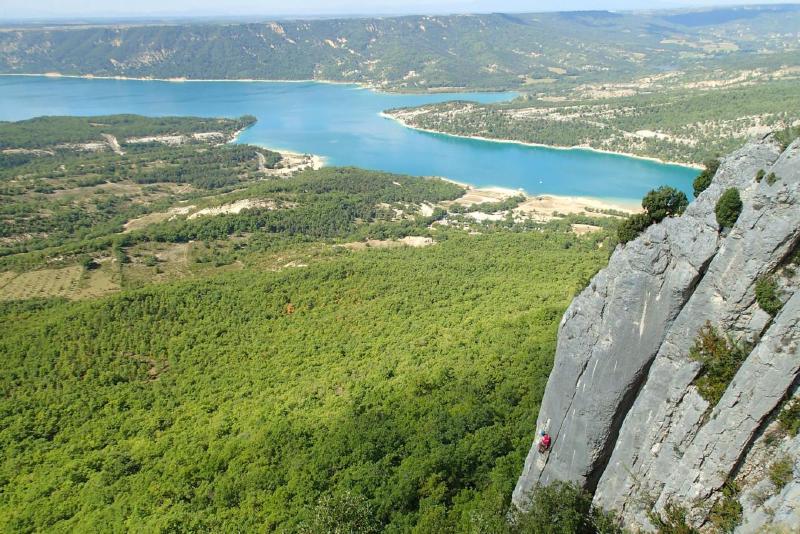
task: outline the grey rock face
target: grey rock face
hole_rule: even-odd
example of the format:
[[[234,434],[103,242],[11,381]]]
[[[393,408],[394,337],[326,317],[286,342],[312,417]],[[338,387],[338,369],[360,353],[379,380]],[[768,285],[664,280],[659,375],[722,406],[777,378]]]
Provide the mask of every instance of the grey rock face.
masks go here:
[[[772,453],[771,458],[767,461],[790,461],[793,469],[792,478],[784,488],[777,487],[767,478],[763,478],[742,493],[740,499],[743,509],[743,519],[740,525],[735,529],[735,534],[755,534],[767,531],[767,527],[776,532],[789,532],[796,531],[800,522],[800,435],[782,442]]]
[[[669,220],[648,230],[644,236],[613,256],[608,266],[570,306],[561,324],[555,366],[549,378],[537,428],[547,429],[553,440],[550,454],[543,456],[532,448],[514,495],[515,503],[522,503],[526,492],[537,484],[546,484],[554,480],[573,480],[591,487],[607,455],[609,438],[618,428],[625,410],[663,340],[664,332],[684,304],[706,263],[717,248],[717,229],[690,218]],[[615,276],[623,270],[627,276]]]
[[[604,507],[620,510],[629,525],[647,526],[647,498],[658,500],[657,509],[672,501],[681,502],[687,497],[663,488],[673,477],[690,476],[682,471],[699,432],[708,430],[702,424],[708,405],[691,385],[700,367],[687,357],[700,329],[709,320],[720,331],[736,335],[742,342],[753,342],[759,338],[770,317],[755,305],[754,286],[759,276],[772,271],[789,253],[800,236],[800,210],[795,202],[799,195],[786,197],[782,188],[775,186],[771,188],[745,181],[739,185],[746,206],[736,225],[718,251],[702,280],[670,329],[650,371],[649,378],[627,416],[610,461],[596,492],[595,501]],[[783,170],[790,163],[787,151],[775,165],[774,169]],[[717,491],[725,481],[709,482],[708,492]],[[693,510],[703,514],[702,507],[692,505]],[[724,472],[724,478],[730,474],[732,463]],[[722,438],[712,433],[708,439]],[[785,394],[788,384],[780,394]]]
[[[695,434],[682,457],[665,476],[666,481],[656,504],[656,510],[662,510],[668,502],[696,503],[692,508],[691,517],[697,525],[702,524],[716,492],[722,488],[747,450],[749,444],[764,421],[781,402],[796,380],[800,371],[800,293],[796,293],[779,314],[770,328],[744,363],[712,414],[710,420]]]
[[[800,523],[800,435],[793,436],[785,435],[779,422],[774,420],[755,441],[737,474],[736,481],[741,489],[739,500],[743,510],[742,522],[735,530],[736,534],[752,534],[766,531],[775,532],[793,532]],[[780,465],[785,467],[788,463],[792,472],[787,484],[773,482],[770,474],[776,466]],[[794,402],[800,401],[800,390],[796,389],[794,393]]]
[[[647,500],[659,511],[669,502],[689,503],[696,524],[701,525],[718,492],[752,445],[752,439],[792,385],[800,368],[800,353],[796,352],[800,296],[793,297],[774,321],[755,304],[754,287],[758,277],[774,271],[800,240],[800,144],[796,143],[782,154],[771,137],[749,145],[724,160],[710,187],[678,218],[664,220],[627,245],[616,250],[609,263],[567,310],[561,325],[554,369],[549,379],[538,420],[539,429],[547,429],[554,440],[550,451],[542,456],[532,447],[514,493],[513,502],[524,509],[525,495],[537,485],[557,480],[572,480],[595,492],[595,504],[620,511],[630,527],[649,529]],[[720,403],[712,412],[692,384],[700,368],[687,355],[705,321],[738,340],[756,345]],[[730,186],[740,190],[745,207],[734,228],[720,236],[713,210],[719,196]],[[754,177],[760,169],[778,174],[777,184],[756,183]],[[694,498],[704,500],[709,506],[693,506]]]

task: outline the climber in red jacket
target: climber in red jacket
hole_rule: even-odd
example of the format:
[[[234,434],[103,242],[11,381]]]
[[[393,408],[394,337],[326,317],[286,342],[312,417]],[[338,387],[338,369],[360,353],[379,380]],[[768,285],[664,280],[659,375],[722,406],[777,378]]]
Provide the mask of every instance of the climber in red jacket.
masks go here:
[[[550,447],[551,443],[551,439],[548,433],[542,430],[541,435],[542,436],[539,442],[538,449],[539,453],[544,453],[548,451]]]

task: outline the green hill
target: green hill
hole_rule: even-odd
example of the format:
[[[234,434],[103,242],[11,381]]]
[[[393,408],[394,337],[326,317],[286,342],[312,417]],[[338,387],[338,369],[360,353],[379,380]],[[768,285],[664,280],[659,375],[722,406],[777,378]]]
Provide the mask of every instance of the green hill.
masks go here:
[[[551,364],[558,321],[580,282],[602,265],[607,255],[591,241],[562,234],[532,232],[453,237],[433,247],[348,253],[302,270],[268,273],[250,271],[197,282],[166,284],[88,302],[26,301],[0,306],[0,351],[3,355],[0,444],[3,453],[0,468],[0,529],[6,531],[292,531],[313,518],[319,497],[348,491],[368,499],[372,523],[388,531],[466,530],[476,510],[501,516],[532,435],[537,407]]]
[[[460,186],[446,181],[350,168],[303,169],[285,165],[290,157],[253,146],[223,143],[248,120],[108,116],[85,118],[55,117],[0,124],[6,135],[0,169],[3,226],[0,271],[0,532],[229,531],[327,532],[326,524],[358,520],[361,532],[455,532],[504,526],[511,493],[534,433],[533,423],[551,365],[558,323],[571,299],[606,261],[614,243],[611,231],[625,213],[588,211],[548,216],[512,211],[530,199],[518,196],[474,203]],[[501,214],[501,218],[479,222],[467,212]]]

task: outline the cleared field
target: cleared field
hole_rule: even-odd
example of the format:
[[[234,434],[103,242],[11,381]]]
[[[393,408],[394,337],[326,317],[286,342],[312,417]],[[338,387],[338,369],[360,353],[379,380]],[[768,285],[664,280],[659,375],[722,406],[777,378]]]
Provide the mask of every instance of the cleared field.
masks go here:
[[[91,271],[81,279],[76,289],[72,293],[64,296],[71,299],[86,299],[99,297],[119,290],[120,288],[117,282],[115,281],[111,270],[104,268]]]
[[[190,256],[194,243],[169,244],[157,243],[144,243],[131,248],[128,252],[131,261],[123,265],[122,270],[125,288],[136,288],[152,283],[161,283],[171,280],[189,277],[194,274],[191,268]]]
[[[87,271],[80,265],[23,272],[6,271],[0,272],[0,301],[58,297],[73,300],[91,299],[101,297],[120,290],[137,288],[156,283],[164,283],[180,279],[214,276],[222,273],[240,270],[247,267],[259,271],[278,271],[290,268],[305,267],[312,263],[338,256],[341,247],[324,244],[304,244],[277,251],[249,253],[242,257],[237,256],[235,244],[240,240],[233,238],[228,242],[198,242],[173,244],[157,243],[145,243],[137,245],[128,250],[128,261],[121,265],[110,258],[96,259],[100,267]],[[415,246],[413,238],[394,243],[398,246],[404,243]],[[380,243],[373,246],[380,248]]]
[[[165,212],[157,212],[148,214],[128,221],[124,226],[124,233],[128,233],[145,227],[149,225],[172,219],[179,215],[185,215],[195,207],[193,206],[181,206],[177,207],[174,207]]]
[[[4,287],[16,277],[17,277],[17,273],[13,272],[4,272],[0,273],[0,288]]]
[[[11,272],[0,273],[0,300],[17,300],[35,298],[61,297],[72,299],[94,298],[118,290],[119,286],[114,282],[110,272],[105,269],[98,269],[84,274],[84,269],[78,265],[56,269],[45,269],[27,272],[19,274]]]
[[[58,269],[46,269],[22,273],[17,276],[0,290],[0,298],[4,300],[11,300],[42,297],[67,296],[77,289],[83,270],[79,265]]]

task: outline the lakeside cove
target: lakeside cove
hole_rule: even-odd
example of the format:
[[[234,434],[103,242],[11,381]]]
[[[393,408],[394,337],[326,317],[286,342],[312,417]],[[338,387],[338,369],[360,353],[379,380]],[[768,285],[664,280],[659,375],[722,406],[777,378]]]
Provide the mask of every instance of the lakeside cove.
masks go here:
[[[46,115],[92,115],[131,113],[153,116],[238,116],[252,113],[259,121],[238,136],[235,142],[318,156],[331,166],[353,166],[419,176],[441,176],[479,188],[493,186],[524,191],[532,196],[545,195],[594,198],[627,203],[636,202],[649,190],[662,185],[670,185],[691,194],[691,182],[697,171],[691,168],[613,154],[599,153],[583,149],[567,150],[453,137],[410,129],[384,118],[381,113],[389,109],[462,99],[486,103],[503,101],[511,97],[510,93],[464,93],[402,94],[376,92],[353,85],[312,82],[177,82],[32,76],[0,76],[0,120],[17,120]]]

